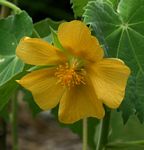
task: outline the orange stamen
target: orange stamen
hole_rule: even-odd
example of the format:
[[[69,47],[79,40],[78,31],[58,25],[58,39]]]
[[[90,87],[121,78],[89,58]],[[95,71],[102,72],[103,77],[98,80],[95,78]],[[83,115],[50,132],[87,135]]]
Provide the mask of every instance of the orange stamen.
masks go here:
[[[67,63],[63,65],[59,65],[57,68],[57,70],[55,74],[55,75],[58,79],[58,83],[59,83],[63,86],[67,86],[69,87],[82,84],[85,84],[85,81],[84,74],[81,73],[85,70],[82,69],[78,70],[80,71],[76,70],[76,64],[72,64],[70,67],[68,63]]]

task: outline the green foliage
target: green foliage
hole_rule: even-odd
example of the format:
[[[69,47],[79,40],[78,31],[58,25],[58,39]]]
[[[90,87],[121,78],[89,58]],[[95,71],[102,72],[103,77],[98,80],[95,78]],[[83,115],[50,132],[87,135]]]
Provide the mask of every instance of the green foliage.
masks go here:
[[[119,5],[120,0],[106,0],[109,1],[112,3],[114,9],[117,9],[118,3]]]
[[[52,41],[54,45],[55,46],[61,50],[64,51],[64,49],[59,41],[59,39],[58,39],[56,31],[55,32],[53,28],[51,28],[51,31]]]
[[[24,94],[24,101],[27,102],[27,103],[29,107],[32,112],[32,114],[34,117],[39,113],[42,111],[39,107],[35,102],[32,95],[29,91],[25,90],[23,90]]]
[[[16,91],[17,93],[17,90],[19,87],[17,83],[16,84],[16,80],[17,80],[26,74],[26,71],[24,71],[20,73],[14,77],[9,81],[2,86],[0,86],[0,113],[4,111],[5,110],[6,110],[5,108],[10,100],[11,100],[11,98]]]
[[[11,96],[16,89],[17,87],[17,85],[15,81],[10,81],[4,85],[0,87],[0,111],[2,111],[2,110],[6,105],[9,101]]]
[[[84,12],[84,8],[88,2],[89,1],[91,0],[71,0],[72,6],[75,16],[76,17],[81,17]]]
[[[116,11],[114,9],[109,3],[105,2],[98,2],[100,1],[91,2],[87,5],[86,10],[84,14],[84,19],[86,23],[91,25],[94,33],[105,47],[110,57],[117,57],[125,61],[126,64],[131,68],[134,81],[133,82],[133,87],[128,85],[127,91],[130,91],[130,88],[135,88],[135,92],[127,92],[126,96],[120,109],[123,111],[123,115],[125,122],[132,112],[133,114],[133,109],[135,110],[138,117],[142,123],[144,120],[144,100],[143,96],[142,91],[144,91],[144,85],[142,82],[144,78],[144,51],[143,52],[144,46],[144,14],[143,16],[144,10],[144,0],[132,0],[124,1],[126,0],[121,0]],[[128,99],[131,98],[131,94],[133,94],[134,99]],[[131,105],[128,105],[130,101]]]
[[[17,87],[17,83],[14,81],[20,77],[20,73],[23,71],[24,65],[24,64],[15,54],[16,47],[20,39],[24,36],[29,36],[31,35],[33,26],[32,25],[32,21],[31,19],[26,12],[21,12],[20,14],[9,16],[8,18],[0,20],[0,111],[3,111],[3,108],[7,105],[9,101],[11,96],[15,91]]]
[[[123,113],[122,114],[124,125],[128,120],[130,115],[134,114],[135,112],[135,103],[137,98],[136,95],[135,91],[136,85],[136,80],[135,76],[130,76],[130,77],[127,84],[125,99],[122,103],[120,107],[120,109]]]
[[[51,35],[51,27],[55,30],[57,30],[59,25],[61,22],[57,22],[52,20],[48,18],[46,19],[45,19],[41,21],[34,24],[35,33],[34,31],[33,36],[36,37],[40,37],[48,41],[49,42],[53,41],[52,40],[51,37],[50,33]]]
[[[22,13],[15,15],[9,16],[8,18],[0,20],[0,87],[11,79],[16,75],[21,72],[22,72],[24,65],[24,63],[15,55],[15,51],[18,43],[21,38],[25,36],[29,36],[31,35],[33,26],[32,25],[32,21],[31,19],[26,12],[22,12]]]
[[[107,2],[113,5],[114,8],[117,8],[117,6],[120,0],[70,0],[70,3],[71,1],[73,11],[76,18],[79,17],[81,17],[85,11],[85,8],[88,3],[88,2],[93,1]]]
[[[144,128],[143,124],[140,124],[135,116],[131,116],[126,125],[124,127],[123,125],[123,121],[121,117],[121,113],[115,112],[115,110],[112,114],[111,119],[111,134],[109,136],[109,142],[107,146],[106,150],[142,150],[144,149],[144,145],[143,142],[144,136],[143,131],[144,133]],[[139,140],[141,141],[138,141]]]

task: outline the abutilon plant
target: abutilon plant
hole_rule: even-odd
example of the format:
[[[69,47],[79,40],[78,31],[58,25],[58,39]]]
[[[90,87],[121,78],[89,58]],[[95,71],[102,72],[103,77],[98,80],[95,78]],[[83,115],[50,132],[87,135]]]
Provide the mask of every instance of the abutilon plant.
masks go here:
[[[7,150],[6,135],[7,123],[9,120],[12,131],[12,150],[19,150],[18,139],[18,118],[19,98],[18,94],[20,90],[24,93],[26,102],[28,103],[33,114],[49,110],[54,116],[57,121],[64,126],[69,128],[83,139],[83,150],[93,149],[100,150],[106,149],[109,150],[116,149],[139,150],[143,149],[143,135],[144,127],[131,116],[136,116],[142,124],[144,120],[144,100],[143,96],[144,86],[144,68],[143,70],[144,62],[144,0],[130,0],[126,1],[122,0],[98,0],[94,1],[88,0],[70,0],[74,14],[74,18],[64,18],[65,10],[60,11],[57,15],[62,17],[64,21],[55,22],[49,18],[33,24],[32,19],[27,12],[20,9],[18,5],[15,5],[15,1],[0,0],[0,5],[2,5],[0,12],[0,98],[0,129],[2,134],[0,134],[0,150]],[[51,11],[50,5],[47,5],[46,9]],[[126,127],[123,129],[122,118]],[[43,7],[46,1],[41,1]],[[21,3],[20,0],[17,4]]]

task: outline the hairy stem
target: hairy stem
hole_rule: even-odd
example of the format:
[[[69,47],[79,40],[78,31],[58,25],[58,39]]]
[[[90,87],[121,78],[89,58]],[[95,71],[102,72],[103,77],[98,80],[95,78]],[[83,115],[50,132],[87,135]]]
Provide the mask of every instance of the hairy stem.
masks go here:
[[[21,11],[21,9],[12,3],[8,1],[4,0],[0,0],[0,5],[5,6],[12,9],[15,13],[20,13]]]
[[[96,150],[104,150],[106,145],[108,141],[109,128],[110,122],[110,114],[111,112],[110,111],[106,111],[105,117],[101,120],[99,130],[99,135],[97,143]]]
[[[84,118],[83,121],[83,150],[87,150],[87,145],[88,147],[87,142],[88,138],[87,140],[88,135],[88,131],[87,128],[88,130],[87,122],[87,118]]]

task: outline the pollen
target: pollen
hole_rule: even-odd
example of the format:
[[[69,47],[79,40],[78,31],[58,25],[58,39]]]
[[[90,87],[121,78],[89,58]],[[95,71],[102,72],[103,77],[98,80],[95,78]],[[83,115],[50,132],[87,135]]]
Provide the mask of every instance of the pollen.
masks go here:
[[[59,65],[56,70],[55,75],[58,79],[58,82],[56,83],[60,83],[63,86],[72,87],[76,85],[85,84],[84,69],[77,69],[76,65],[74,64],[71,66],[67,63],[63,65]]]

